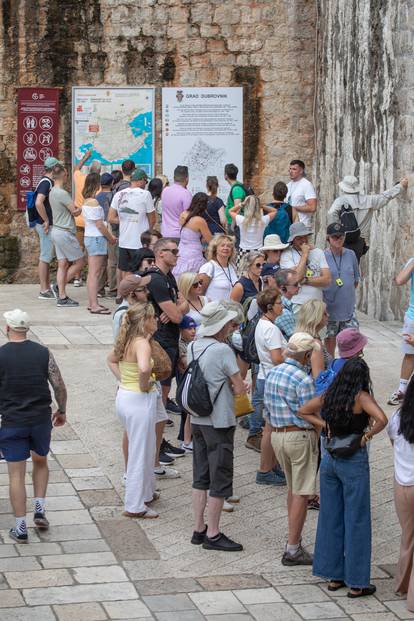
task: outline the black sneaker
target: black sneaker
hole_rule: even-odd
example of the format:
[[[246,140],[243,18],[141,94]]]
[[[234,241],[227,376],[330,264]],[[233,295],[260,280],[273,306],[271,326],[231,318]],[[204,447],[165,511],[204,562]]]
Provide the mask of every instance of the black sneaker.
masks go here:
[[[174,459],[169,456],[162,451],[160,451],[159,460],[160,464],[163,465],[170,465],[174,463]]]
[[[33,520],[35,525],[35,526],[41,530],[48,530],[49,528],[49,523],[45,515],[45,512],[36,512],[35,511]]]
[[[49,300],[54,300],[55,298],[55,296],[51,290],[49,290],[45,292],[40,292],[38,296],[38,299]]]
[[[59,298],[59,291],[57,283],[52,283],[51,286],[51,290],[54,297],[58,300]]]
[[[202,546],[204,549],[221,551],[228,552],[235,552],[244,550],[242,544],[237,543],[232,540],[222,533],[219,533],[216,537],[212,538],[205,536]]]
[[[180,415],[181,413],[181,409],[176,402],[169,398],[168,397],[166,404],[166,410],[168,413]]]
[[[207,525],[206,525],[203,531],[193,531],[193,534],[191,539],[191,543],[195,545],[199,545],[203,544],[204,541],[206,536],[207,530]]]
[[[28,544],[28,536],[27,532],[23,534],[18,532],[16,528],[13,528],[9,530],[9,537],[18,543]]]
[[[75,307],[79,306],[79,302],[76,301],[68,297],[64,297],[66,298],[58,298],[57,302],[57,306],[60,307]]]
[[[163,439],[161,445],[161,452],[165,454],[174,459],[176,458],[183,457],[185,456],[186,452],[184,449],[179,448],[175,447],[171,444],[167,440]]]

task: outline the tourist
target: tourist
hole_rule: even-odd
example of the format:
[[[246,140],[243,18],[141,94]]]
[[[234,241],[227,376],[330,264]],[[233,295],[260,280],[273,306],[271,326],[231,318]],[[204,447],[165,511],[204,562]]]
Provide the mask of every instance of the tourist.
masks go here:
[[[329,267],[324,252],[318,248],[311,248],[309,244],[312,231],[305,226],[303,222],[296,222],[290,226],[290,235],[288,240],[291,245],[282,252],[280,263],[281,268],[294,269],[298,275],[298,280],[301,284],[301,288],[298,293],[292,299],[294,306],[295,313],[298,312],[300,306],[309,300],[314,299],[323,300],[323,289],[329,286],[331,282],[331,277]]]
[[[246,190],[241,182],[237,180],[238,170],[237,165],[230,163],[225,165],[224,172],[224,178],[230,186],[230,190],[225,209],[225,215],[227,219],[227,224],[229,231],[232,225],[232,218],[229,212],[235,205],[239,205],[246,199]]]
[[[188,365],[187,354],[189,344],[193,342],[196,336],[196,329],[198,324],[195,321],[191,316],[187,314],[183,318],[180,324],[179,357],[176,379],[178,385]],[[186,411],[182,409],[181,416],[181,421],[179,433],[177,438],[180,442],[181,448],[185,450],[186,453],[192,453],[193,448],[192,444],[191,425],[190,418]]]
[[[128,274],[121,282],[119,286],[119,293],[122,298],[122,301],[115,311],[113,315],[112,325],[114,340],[115,341],[118,335],[124,314],[126,313],[130,306],[139,303],[144,303],[148,301],[149,293],[147,286],[151,279],[151,275],[143,276],[136,274]]]
[[[410,293],[409,304],[404,316],[404,323],[402,332],[403,338],[400,351],[404,354],[401,367],[399,386],[389,397],[388,404],[393,405],[399,405],[402,401],[410,378],[414,371],[414,344],[408,336],[414,333],[414,257],[411,257],[394,279],[397,286],[402,286],[410,282]]]
[[[202,544],[204,549],[231,552],[243,550],[243,546],[233,541],[221,532],[219,524],[225,498],[233,497],[233,462],[234,436],[236,420],[234,414],[234,394],[245,394],[247,387],[241,377],[234,353],[225,342],[232,328],[231,322],[236,318],[237,312],[229,311],[218,302],[210,302],[202,309],[202,323],[197,332],[197,339],[188,349],[188,362],[198,358],[201,370],[207,383],[213,406],[212,415],[204,417],[191,417],[193,440],[193,511],[195,519],[195,528],[190,542],[196,545]],[[207,505],[207,526],[203,519]]]
[[[345,236],[345,231],[341,224],[333,223],[327,227],[327,238],[329,246],[325,251],[325,256],[332,276],[330,286],[323,291],[323,298],[326,304],[329,317],[327,328],[325,343],[327,349],[332,358],[335,354],[336,338],[339,332],[347,328],[358,328],[359,324],[355,314],[355,308],[356,300],[355,291],[359,281],[359,268],[355,253],[351,250],[344,248]]]
[[[276,284],[282,293],[282,314],[277,317],[274,324],[280,329],[285,339],[289,340],[295,330],[296,320],[293,308],[292,298],[299,292],[300,286],[296,270],[288,269],[281,269],[276,272],[275,277]]]
[[[282,242],[287,242],[289,235],[289,228],[292,223],[298,220],[298,216],[296,210],[285,200],[288,193],[288,188],[286,184],[280,181],[275,184],[273,190],[273,202],[269,203],[268,207],[276,211],[276,217],[265,227],[264,236],[274,235],[278,235]]]
[[[414,575],[413,571],[414,549],[414,420],[413,416],[414,396],[414,379],[411,378],[404,395],[403,401],[400,408],[390,417],[387,430],[394,449],[394,497],[396,510],[402,531],[401,536],[400,552],[395,581],[395,591],[399,594],[407,596],[407,609],[414,613]]]
[[[354,250],[359,263],[361,257],[367,252],[369,248],[367,244],[369,240],[372,219],[374,212],[386,206],[389,202],[407,189],[408,185],[408,179],[404,177],[399,182],[390,189],[385,191],[380,194],[372,194],[368,195],[361,193],[358,178],[352,176],[345,176],[339,184],[341,195],[335,199],[328,211],[328,223],[341,222],[344,207],[350,207],[359,229],[359,234],[354,235],[355,239],[349,239],[349,235],[346,236],[345,247]]]
[[[207,207],[208,197],[204,192],[198,192],[193,197],[188,210],[184,210],[180,215],[179,222],[181,227],[180,232],[179,253],[177,263],[173,271],[175,278],[184,272],[198,272],[199,268],[205,263],[205,259],[203,255],[203,250],[202,241],[208,244],[212,240],[212,235],[208,227],[204,216]]]
[[[100,192],[96,195],[96,199],[103,208],[104,212],[104,218],[106,224],[108,220],[108,214],[113,195],[112,193],[113,181],[113,176],[109,173],[103,173],[101,176],[101,187]],[[112,269],[112,282],[109,281],[109,273],[108,269],[109,257],[109,247],[108,249],[108,254],[105,261],[105,264],[101,273],[98,286],[98,297],[105,297],[106,293],[105,288],[108,283],[109,286],[109,297],[116,297],[116,274]]]
[[[263,253],[256,251],[250,251],[249,253],[244,255],[240,265],[240,277],[233,287],[231,294],[231,299],[240,303],[243,305],[249,301],[251,302],[263,288],[263,284],[261,278],[261,274],[264,264],[265,259]]]
[[[221,198],[217,196],[219,184],[217,176],[207,176],[206,187],[208,195],[208,200],[207,209],[205,213],[205,218],[210,231],[213,235],[227,232],[227,221],[225,213],[225,205]]]
[[[162,216],[162,203],[161,196],[164,185],[162,180],[158,177],[153,177],[149,182],[148,187],[148,191],[150,192],[153,202],[155,212],[159,222],[157,223],[161,222]]]
[[[260,252],[264,254],[266,259],[265,266],[268,267],[268,266],[272,267],[275,273],[280,267],[280,260],[282,251],[289,247],[289,243],[282,243],[282,242],[278,234],[273,234],[271,235],[267,235],[264,239],[262,247],[260,248]]]
[[[207,297],[201,294],[203,287],[203,282],[199,274],[191,272],[183,272],[178,279],[178,288],[182,295],[189,305],[189,309],[187,313],[198,325],[201,323],[201,311],[205,304],[209,301]]]
[[[90,313],[107,315],[111,314],[109,309],[99,304],[97,296],[99,278],[104,265],[108,244],[116,244],[116,239],[105,225],[103,208],[99,204],[95,197],[100,187],[100,176],[96,173],[89,173],[86,178],[84,187],[82,192],[84,199],[82,210],[85,228],[84,244],[88,254],[88,274],[87,279],[88,301],[88,309]]]
[[[240,235],[240,246],[238,258],[239,263],[244,254],[251,251],[259,249],[263,244],[263,235],[265,227],[276,217],[277,213],[275,210],[268,214],[264,215],[259,200],[257,196],[247,196],[243,202],[235,205],[228,211],[234,223],[239,227]],[[238,214],[242,208],[245,215]]]
[[[117,239],[116,244],[108,246],[108,260],[107,267],[108,277],[109,297],[117,297],[117,288],[121,279],[121,273],[118,267],[119,257],[119,246],[118,242],[119,230],[119,225],[107,223],[109,229]],[[122,171],[118,170],[112,170],[111,174],[113,181],[111,196],[111,202],[116,192],[116,188],[118,188],[123,179]]]
[[[152,251],[157,241],[162,238],[161,233],[155,229],[150,229],[143,232],[140,237],[142,248],[150,249]]]
[[[369,462],[366,444],[387,425],[387,418],[372,396],[371,381],[368,366],[362,358],[354,358],[346,363],[324,395],[315,398],[300,407],[299,415],[321,428],[325,427],[325,422],[318,416],[322,407],[331,446],[338,439],[349,446],[349,454],[345,457],[328,451],[335,450],[333,446],[325,451],[322,459],[320,473],[320,507],[313,563],[313,575],[329,580],[328,591],[336,591],[346,586],[349,588],[348,597],[355,598],[375,594],[376,587],[370,584],[371,558],[371,530]]]
[[[298,215],[299,221],[308,227],[312,225],[312,214],[316,213],[317,203],[316,193],[313,184],[305,177],[305,165],[302,160],[296,159],[290,162],[289,169],[290,182],[287,184],[288,190],[287,202],[294,208]]]
[[[162,205],[162,212],[161,232],[163,236],[174,239],[178,245],[180,238],[181,226],[179,221],[181,213],[189,209],[192,200],[192,196],[187,187],[189,181],[188,166],[177,166],[174,171],[174,183],[164,188],[161,195]]]
[[[141,233],[154,226],[156,217],[152,199],[150,194],[145,188],[147,181],[147,174],[140,169],[135,169],[131,176],[131,186],[116,193],[110,207],[108,219],[111,224],[119,224],[119,268],[123,275],[137,271],[137,253],[141,246]]]
[[[114,349],[108,357],[108,366],[120,383],[116,398],[116,412],[128,436],[128,457],[126,477],[125,506],[125,517],[150,519],[158,517],[158,513],[148,506],[159,497],[155,492],[154,457],[156,446],[156,436],[155,429],[158,409],[164,410],[161,397],[157,389],[155,377],[152,372],[153,365],[151,347],[149,341],[157,328],[157,321],[152,303],[136,304],[126,312]]]
[[[67,393],[60,371],[52,354],[46,347],[26,338],[31,323],[28,314],[20,309],[4,312],[8,342],[0,348],[0,450],[7,463],[9,479],[11,504],[15,518],[15,527],[9,531],[10,537],[17,543],[28,543],[28,536],[26,520],[26,491],[25,487],[26,461],[31,458],[33,467],[32,472],[34,514],[33,521],[35,526],[41,530],[47,530],[49,526],[45,510],[45,501],[49,474],[47,456],[49,452],[52,426],[57,427],[64,425],[66,421],[66,409]],[[52,386],[58,409],[52,414],[52,402],[48,383]]]
[[[51,237],[51,229],[53,222],[53,216],[49,200],[49,195],[54,183],[54,174],[59,174],[63,169],[63,165],[60,161],[53,157],[47,157],[44,163],[44,173],[39,183],[36,188],[36,197],[35,201],[36,217],[35,229],[38,235],[40,244],[40,250],[38,268],[40,287],[39,299],[55,299],[55,292],[52,290],[50,280],[50,264],[54,256],[53,243]]]
[[[320,372],[326,369],[332,361],[332,357],[328,352],[321,339],[321,331],[327,326],[328,320],[328,315],[325,303],[320,300],[310,300],[302,305],[299,312],[296,316],[296,322],[295,331],[309,334],[317,341],[320,346],[317,350],[314,350],[310,359],[306,367],[308,371],[315,380]]]
[[[307,333],[296,333],[289,339],[285,361],[277,366],[270,369],[265,379],[264,405],[267,419],[272,429],[271,441],[276,457],[282,468],[286,478],[288,489],[287,501],[288,515],[288,540],[281,564],[288,566],[312,564],[312,556],[303,547],[301,543],[303,527],[306,519],[309,496],[314,496],[316,489],[316,479],[319,453],[318,446],[318,435],[313,426],[298,415],[299,408],[315,396],[314,384],[310,376],[306,373],[305,366],[314,351],[320,348],[319,344]]]
[[[202,292],[211,300],[217,301],[230,299],[231,292],[238,278],[234,265],[235,253],[235,248],[233,238],[225,234],[221,235],[215,235],[209,244],[207,252],[207,262],[201,266],[199,273],[200,277],[203,282],[203,288]]]
[[[76,307],[80,304],[66,295],[66,284],[73,279],[75,275],[80,273],[84,264],[84,259],[83,252],[76,236],[76,231],[75,216],[79,215],[81,210],[75,207],[70,195],[63,187],[67,178],[66,170],[63,169],[55,174],[55,183],[49,195],[49,201],[53,217],[53,226],[51,230],[51,239],[54,245],[58,263],[57,276],[57,284],[52,286],[57,295],[57,306],[62,307]]]

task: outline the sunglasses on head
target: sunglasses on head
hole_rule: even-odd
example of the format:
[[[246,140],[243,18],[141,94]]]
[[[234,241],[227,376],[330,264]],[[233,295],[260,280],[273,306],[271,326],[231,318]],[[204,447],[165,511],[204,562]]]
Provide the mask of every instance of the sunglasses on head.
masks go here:
[[[192,286],[193,288],[197,288],[197,287],[202,285],[203,284],[202,281],[197,281],[193,283]]]
[[[172,249],[168,248],[166,248],[162,250],[170,252],[174,255],[177,256],[179,252],[179,249],[177,248]]]

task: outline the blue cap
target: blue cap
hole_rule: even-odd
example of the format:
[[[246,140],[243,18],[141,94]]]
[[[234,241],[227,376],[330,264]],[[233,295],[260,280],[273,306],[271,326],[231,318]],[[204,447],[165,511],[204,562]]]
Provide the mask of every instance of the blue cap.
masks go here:
[[[179,326],[181,330],[182,329],[196,328],[197,324],[195,320],[189,315],[184,315],[184,316]]]
[[[279,268],[280,267],[270,263],[265,263],[262,268],[261,273],[261,277],[269,276],[273,276],[274,277]]]
[[[101,186],[108,186],[112,185],[113,181],[114,181],[113,176],[109,173],[106,172],[101,175],[100,180]]]

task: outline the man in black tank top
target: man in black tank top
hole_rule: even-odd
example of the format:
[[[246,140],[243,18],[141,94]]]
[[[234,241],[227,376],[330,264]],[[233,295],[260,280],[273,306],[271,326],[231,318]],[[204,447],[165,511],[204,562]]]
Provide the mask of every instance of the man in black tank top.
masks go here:
[[[66,409],[67,393],[60,371],[51,352],[45,347],[26,338],[29,327],[29,316],[22,310],[16,309],[3,314],[6,320],[8,343],[0,348],[0,449],[8,465],[11,504],[16,518],[16,526],[10,530],[10,537],[19,543],[27,543],[25,474],[26,470],[26,461],[31,455],[33,464],[34,510],[34,523],[37,528],[47,530],[49,526],[45,513],[45,499],[48,481],[48,472],[47,455],[49,451],[52,426],[63,426],[66,421]],[[58,410],[52,414],[49,381],[52,386]]]

